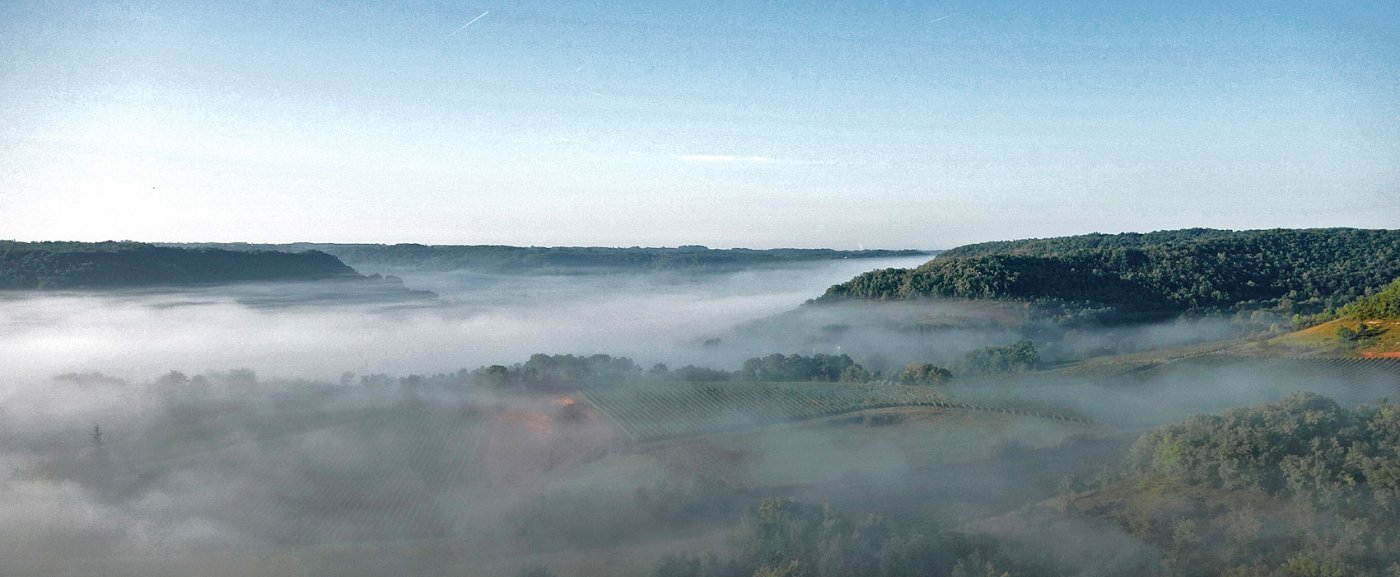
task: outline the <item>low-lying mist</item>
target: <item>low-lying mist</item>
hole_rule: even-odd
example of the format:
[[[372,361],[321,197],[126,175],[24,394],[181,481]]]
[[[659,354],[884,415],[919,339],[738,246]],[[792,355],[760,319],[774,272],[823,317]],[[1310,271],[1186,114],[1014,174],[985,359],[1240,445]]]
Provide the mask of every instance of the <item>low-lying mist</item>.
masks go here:
[[[789,310],[832,284],[869,268],[917,265],[924,257],[887,260],[848,260],[718,274],[498,276],[463,273],[408,274],[404,278],[405,287],[437,293],[438,299],[409,298],[399,302],[355,299],[345,303],[326,296],[335,289],[320,285],[286,284],[273,286],[92,293],[18,293],[0,297],[0,364],[12,384],[62,373],[95,371],[127,378],[148,378],[170,370],[199,371],[249,367],[263,374],[291,377],[332,379],[344,372],[398,374],[444,372],[498,362],[515,362],[535,353],[609,353],[651,362],[733,365],[744,358],[702,348],[703,341],[723,335],[739,323]]]
[[[1308,360],[1239,358],[1179,346],[1234,337],[1263,324],[1213,318],[1121,327],[1059,326],[1018,304],[954,301],[876,302],[799,306],[827,286],[870,267],[916,265],[922,258],[896,261],[847,261],[721,274],[502,276],[461,273],[403,273],[403,287],[436,295],[354,292],[341,300],[334,285],[313,283],[127,292],[9,294],[0,301],[0,521],[23,530],[0,532],[0,575],[520,575],[532,566],[557,576],[700,574],[652,572],[671,555],[729,551],[737,521],[769,498],[790,498],[932,531],[953,561],[1010,546],[1049,574],[1074,574],[1087,565],[1112,575],[1152,572],[1167,552],[1114,524],[1064,514],[1054,500],[1089,478],[1106,487],[1132,442],[1145,430],[1195,414],[1276,401],[1298,390],[1323,393],[1346,405],[1373,403],[1398,391],[1394,372],[1336,371]],[[749,357],[816,353],[848,355],[889,379],[908,362],[942,363],[960,372],[938,384],[692,382],[649,376],[651,362],[734,370]],[[540,352],[628,356],[640,367],[618,383],[552,387],[520,381],[491,382],[469,369],[492,364],[512,365]],[[966,355],[1022,339],[1035,342],[1043,370],[978,375],[960,373]],[[873,398],[867,411],[804,412],[803,420],[782,419],[783,403],[816,408],[839,398]],[[919,403],[881,402],[912,388]],[[1144,354],[1076,364],[1082,357],[1140,352]],[[648,427],[689,432],[647,437],[636,432]],[[1095,557],[1104,546],[1118,551],[1110,561]]]

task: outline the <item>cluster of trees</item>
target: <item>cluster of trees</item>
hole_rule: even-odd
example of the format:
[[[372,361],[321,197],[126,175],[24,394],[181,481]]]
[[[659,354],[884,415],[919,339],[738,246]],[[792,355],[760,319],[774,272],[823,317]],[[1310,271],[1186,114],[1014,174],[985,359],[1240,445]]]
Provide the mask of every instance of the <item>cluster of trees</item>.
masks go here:
[[[1338,315],[1345,318],[1362,319],[1400,319],[1400,277],[1376,293],[1348,304],[1343,307],[1338,311]]]
[[[956,248],[915,269],[888,269],[872,271],[830,288],[816,303],[853,299],[900,300],[934,297],[1017,300],[1058,308],[1067,316],[1085,316],[1116,322],[1159,319],[1184,314],[1204,314],[1263,309],[1309,314],[1340,306],[1400,276],[1400,231],[1344,229],[1282,229],[1255,231],[1186,230],[1145,234],[1093,235],[982,244]]]
[[[469,372],[464,369],[453,374],[427,376],[413,375],[397,379],[382,375],[359,376],[360,384],[405,385],[471,382],[495,386],[515,386],[548,388],[613,383],[627,380],[678,381],[698,383],[742,380],[758,382],[829,382],[864,383],[888,378],[905,385],[934,385],[947,383],[955,374],[945,367],[923,362],[910,363],[897,373],[871,372],[846,354],[789,355],[778,353],[746,359],[737,372],[690,365],[675,369],[659,363],[645,370],[628,357],[614,357],[605,354],[583,355],[555,355],[536,353],[523,363],[482,366]],[[976,374],[1030,370],[1038,365],[1039,357],[1031,341],[1024,340],[1002,347],[990,347],[969,353],[960,367],[969,374]],[[353,382],[355,376],[348,373],[342,379],[343,383]]]
[[[644,371],[630,358],[596,354],[589,356],[534,354],[528,361],[508,366],[499,364],[480,367],[468,373],[464,370],[454,374],[429,377],[413,375],[400,379],[406,385],[443,381],[459,382],[467,380],[484,385],[538,387],[576,386],[613,383],[627,380],[678,381],[698,383],[742,380],[760,382],[830,382],[863,383],[886,378],[880,371],[871,372],[846,354],[834,355],[819,353],[811,355],[773,353],[767,356],[748,358],[737,372],[690,365],[675,369],[659,363]],[[1028,340],[1005,347],[992,347],[970,354],[980,359],[975,365],[977,372],[992,372],[1027,369],[1039,362],[1034,349]],[[945,383],[954,377],[949,368],[918,362],[907,365],[898,375],[892,374],[888,377],[904,384],[931,385]],[[383,375],[360,376],[361,384],[393,384],[378,382],[395,380]],[[343,382],[354,379],[351,375],[343,378]]]
[[[203,243],[172,246],[212,247],[229,250],[296,251],[316,250],[334,255],[358,266],[374,266],[441,271],[462,270],[506,274],[531,274],[619,270],[650,271],[672,270],[701,271],[711,270],[722,271],[754,266],[795,262],[855,258],[873,258],[928,255],[933,253],[914,250],[873,250],[843,251],[827,249],[716,249],[695,245],[675,247],[540,247],[397,244],[348,244],[304,243],[282,244]]]
[[[1293,496],[1320,506],[1333,507],[1350,516],[1373,516],[1400,521],[1400,407],[1387,404],[1347,411],[1334,401],[1313,393],[1297,393],[1280,402],[1259,407],[1233,410],[1217,416],[1200,416],[1144,434],[1134,445],[1130,459],[1137,470],[1165,475],[1180,482],[1234,490],[1257,490],[1268,494]]]
[[[78,289],[211,284],[254,281],[310,280],[341,277],[360,278],[357,273],[334,256],[321,252],[230,251],[210,248],[190,249],[166,247],[134,242],[26,242],[0,241],[0,290]]]
[[[754,381],[801,382],[805,381],[863,383],[887,378],[881,371],[871,372],[845,354],[831,355],[818,353],[812,356],[773,354],[763,357],[756,357],[746,360],[738,374],[740,379]],[[916,362],[907,364],[897,375],[893,374],[888,377],[902,384],[913,385],[933,385],[945,383],[953,378],[953,373],[946,368],[927,363]]]
[[[525,362],[508,366],[497,364],[479,367],[470,372],[469,379],[475,383],[496,386],[518,386],[547,389],[562,386],[604,385],[629,380],[645,379],[651,381],[715,382],[732,381],[739,377],[738,372],[688,365],[673,370],[661,362],[645,370],[628,357],[615,357],[605,354],[581,355],[555,355],[536,353]]]
[[[949,575],[953,577],[1009,577],[1046,573],[1013,565],[1011,561],[985,553],[983,545],[956,534],[941,532],[929,525],[907,526],[873,514],[852,520],[828,506],[815,506],[788,499],[767,499],[742,519],[732,541],[736,544],[731,557],[688,555],[668,556],[652,570],[652,577],[908,577],[932,575]]]
[[[744,362],[738,374],[740,379],[754,381],[808,381],[861,383],[887,378],[881,371],[871,372],[845,354],[831,355],[818,353],[812,356],[773,354],[763,357],[750,358]],[[961,374],[984,374],[1025,371],[1037,368],[1041,359],[1033,343],[1023,339],[1009,345],[988,347],[967,353],[959,367]],[[897,375],[892,373],[887,377],[902,384],[915,385],[934,385],[947,383],[955,374],[947,368],[924,362],[913,362],[905,366]]]
[[[750,358],[744,362],[739,372],[740,379],[755,381],[811,381],[834,382],[865,382],[871,380],[871,374],[846,354],[832,355],[820,353],[810,356],[797,354],[789,355],[776,353],[767,356]]]
[[[1171,549],[1174,539],[1181,554],[1178,561],[1197,572],[1235,565],[1235,575],[1394,575],[1400,572],[1400,433],[1400,408],[1387,404],[1348,411],[1330,399],[1314,394],[1296,394],[1278,403],[1226,412],[1218,416],[1200,416],[1144,434],[1132,447],[1129,462],[1134,476],[1125,486],[1132,487],[1131,497],[1117,514],[1136,535]],[[1186,503],[1169,511],[1164,504],[1178,501]],[[1175,491],[1178,497],[1168,498],[1173,486],[1193,488]]]
[[[993,346],[969,352],[963,358],[963,370],[970,374],[985,374],[1026,371],[1035,369],[1040,363],[1040,356],[1031,340],[1022,339],[1006,346]]]
[[[1365,346],[1372,344],[1385,332],[1385,328],[1362,321],[1356,330],[1346,326],[1338,327],[1336,334],[1338,338],[1344,345]]]
[[[604,354],[596,354],[589,356],[576,356],[571,354],[555,355],[538,353],[533,355],[524,363],[517,363],[511,366],[493,365],[478,368],[473,373],[478,382],[489,385],[550,386],[568,384],[573,385],[614,382],[636,377],[641,374],[641,369],[632,359],[625,357],[614,357]]]
[[[953,375],[948,369],[931,364],[914,362],[907,365],[898,376],[898,383],[909,385],[932,385],[944,383],[952,379]]]

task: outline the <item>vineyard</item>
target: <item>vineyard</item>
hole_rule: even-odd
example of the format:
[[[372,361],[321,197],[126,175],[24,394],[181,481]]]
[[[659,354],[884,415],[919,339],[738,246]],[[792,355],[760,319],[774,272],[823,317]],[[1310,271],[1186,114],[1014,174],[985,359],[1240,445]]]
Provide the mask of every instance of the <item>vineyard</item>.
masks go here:
[[[1238,367],[1256,371],[1273,373],[1280,372],[1292,375],[1360,381],[1367,380],[1394,380],[1400,383],[1400,359],[1383,358],[1335,357],[1304,357],[1226,354],[1210,353],[1184,357],[1172,360],[1154,359],[1115,360],[1080,363],[1035,374],[1044,379],[1099,379],[1142,378],[1156,372],[1174,369],[1195,368],[1212,369]]]
[[[835,415],[863,410],[897,407],[928,407],[993,412],[1080,422],[1077,418],[957,402],[929,387],[877,383],[859,384],[804,383],[708,383],[704,384],[654,384],[643,387],[614,387],[591,390],[585,396],[586,400],[607,415],[634,440],[649,441],[738,430]]]
[[[1337,378],[1355,381],[1378,381],[1389,380],[1400,383],[1400,359],[1340,357],[1265,357],[1222,355],[1213,354],[1194,357],[1176,362],[1207,368],[1245,366],[1253,370],[1273,372],[1282,372],[1297,376]]]

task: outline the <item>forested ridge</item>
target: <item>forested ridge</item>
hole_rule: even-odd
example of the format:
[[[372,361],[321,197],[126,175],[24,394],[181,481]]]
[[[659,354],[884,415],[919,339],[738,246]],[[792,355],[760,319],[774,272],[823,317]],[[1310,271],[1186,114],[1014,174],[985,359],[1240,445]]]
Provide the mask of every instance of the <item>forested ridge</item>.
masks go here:
[[[103,288],[211,284],[253,281],[304,280],[359,276],[354,270],[330,254],[314,251],[298,253],[263,251],[233,251],[210,248],[184,249],[134,242],[29,242],[0,241],[0,289],[24,290]]]
[[[875,258],[930,255],[930,252],[914,250],[866,250],[852,251],[786,248],[770,249],[714,249],[697,245],[670,247],[535,247],[480,245],[364,244],[307,243],[276,244],[225,243],[177,245],[187,247],[207,247],[234,250],[319,251],[334,255],[353,265],[372,265],[440,271],[469,270],[480,272],[513,274],[550,273],[584,270],[623,270],[654,271],[675,270],[698,271],[712,270],[723,271],[751,266],[851,258]]]
[[[1076,315],[1091,310],[1117,320],[1163,318],[1186,313],[1212,313],[1256,309],[1312,313],[1341,306],[1400,277],[1400,231],[1334,228],[1243,231],[1192,229],[1141,234],[1091,235],[978,244],[952,249],[918,268],[875,270],[829,288],[817,303],[850,299],[903,300],[936,297],[1018,300],[1048,305]]]
[[[1062,237],[1036,238],[985,242],[959,246],[940,253],[946,257],[962,257],[1010,254],[1038,256],[1050,256],[1082,250],[1120,248],[1138,248],[1168,244],[1197,242],[1234,236],[1242,233],[1230,230],[1197,228],[1140,233],[1128,233],[1112,234],[1094,233]]]

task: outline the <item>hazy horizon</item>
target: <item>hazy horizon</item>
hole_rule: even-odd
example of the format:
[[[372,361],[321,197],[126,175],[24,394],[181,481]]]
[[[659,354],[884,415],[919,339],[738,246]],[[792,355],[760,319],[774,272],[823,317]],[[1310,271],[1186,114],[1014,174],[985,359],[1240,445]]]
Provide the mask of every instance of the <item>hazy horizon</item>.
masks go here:
[[[1336,228],[1368,230],[1380,230],[1400,228],[1400,223],[1392,227],[1374,227],[1340,224],[1333,226],[1277,227],[1237,228],[1196,226],[1126,230],[1098,229],[1043,236],[990,236],[956,244],[932,246],[876,246],[863,243],[852,246],[821,244],[799,245],[795,244],[762,246],[731,244],[714,244],[680,241],[669,244],[569,244],[507,243],[423,242],[411,240],[364,240],[358,241],[297,238],[292,240],[270,241],[239,239],[225,239],[175,240],[159,238],[99,238],[89,239],[57,238],[0,238],[20,242],[136,242],[152,244],[170,244],[193,245],[207,244],[292,245],[298,244],[385,245],[414,244],[430,246],[504,246],[522,248],[678,248],[684,246],[700,246],[714,250],[749,249],[758,250],[809,249],[826,249],[842,251],[881,250],[911,250],[936,253],[967,245],[991,242],[1099,234],[1109,235],[1124,234],[1144,234],[1169,230],[1206,229],[1245,231],[1287,229],[1303,230]]]
[[[921,264],[926,256],[801,262],[713,274],[651,272],[619,275],[501,275],[470,272],[417,272],[371,266],[356,269],[365,275],[380,272],[401,274],[408,289],[434,291],[438,298],[341,303],[321,295],[331,288],[304,283],[244,283],[225,286],[96,291],[14,292],[0,296],[0,363],[17,382],[37,382],[59,374],[95,372],[136,380],[178,370],[192,374],[246,368],[268,376],[332,380],[347,369],[361,375],[383,373],[398,375],[436,373],[523,362],[533,353],[631,355],[638,363],[707,364],[731,368],[758,349],[751,338],[745,346],[701,347],[704,339],[731,336],[736,325],[793,310],[831,285],[870,269]],[[806,349],[789,343],[781,348],[790,352]],[[141,338],[141,347],[130,347],[132,337]]]

